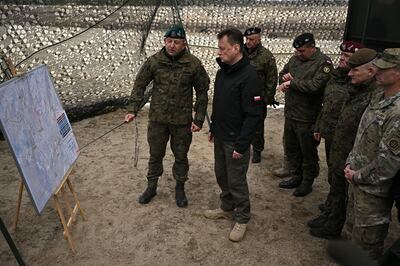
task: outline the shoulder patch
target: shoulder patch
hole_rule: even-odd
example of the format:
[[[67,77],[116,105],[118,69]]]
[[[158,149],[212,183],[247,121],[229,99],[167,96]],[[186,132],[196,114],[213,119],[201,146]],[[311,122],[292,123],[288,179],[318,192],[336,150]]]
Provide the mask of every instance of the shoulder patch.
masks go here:
[[[331,70],[329,66],[324,66],[323,68],[323,72],[327,74],[330,73]]]
[[[396,156],[400,154],[400,133],[394,130],[393,130],[391,134],[388,136],[387,141],[387,145],[388,149],[396,155]]]

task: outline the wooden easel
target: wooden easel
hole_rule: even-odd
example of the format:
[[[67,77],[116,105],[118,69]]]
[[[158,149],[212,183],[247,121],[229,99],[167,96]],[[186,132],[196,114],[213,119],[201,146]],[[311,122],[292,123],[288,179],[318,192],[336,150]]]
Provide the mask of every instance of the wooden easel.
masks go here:
[[[76,217],[79,212],[83,220],[86,220],[85,214],[76,195],[75,191],[69,178],[69,175],[72,170],[72,166],[65,176],[61,184],[54,193],[53,197],[57,211],[64,229],[63,234],[64,238],[67,240],[72,251],[75,252],[75,245],[70,232],[72,224],[76,221]],[[13,231],[16,232],[19,218],[19,214],[22,200],[22,196],[24,188],[24,184],[21,180],[20,184],[18,197],[16,209],[16,214],[13,226]],[[65,189],[66,185],[68,187],[70,192],[72,195],[76,205],[72,208],[70,203],[68,199],[67,193]],[[61,203],[61,197],[64,201],[69,216],[68,220],[66,220]]]
[[[57,211],[64,229],[63,234],[64,238],[67,240],[72,251],[75,252],[75,245],[70,233],[70,229],[72,225],[76,220],[78,210],[84,221],[86,218],[71,182],[69,176],[72,170],[73,164],[65,175],[60,185],[54,193],[53,197]],[[0,59],[1,67],[6,76],[6,79],[10,79],[17,75],[16,69],[11,60],[11,59],[6,57],[4,53],[0,53]],[[24,188],[24,184],[21,180],[20,184],[17,203],[15,221],[14,219],[13,229],[14,233],[17,229],[17,226],[19,218],[20,209],[22,200],[22,196]],[[68,186],[69,190],[72,195],[75,202],[74,208],[72,208],[68,200],[68,197],[66,193],[65,186]],[[60,203],[62,197],[69,215],[68,222],[66,219],[61,204]]]

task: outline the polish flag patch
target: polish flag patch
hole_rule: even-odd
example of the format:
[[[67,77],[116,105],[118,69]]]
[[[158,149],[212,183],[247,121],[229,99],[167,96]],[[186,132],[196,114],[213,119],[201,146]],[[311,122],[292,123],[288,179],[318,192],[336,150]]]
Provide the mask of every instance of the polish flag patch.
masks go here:
[[[254,101],[257,101],[255,102],[260,101],[261,101],[261,96],[254,96]]]

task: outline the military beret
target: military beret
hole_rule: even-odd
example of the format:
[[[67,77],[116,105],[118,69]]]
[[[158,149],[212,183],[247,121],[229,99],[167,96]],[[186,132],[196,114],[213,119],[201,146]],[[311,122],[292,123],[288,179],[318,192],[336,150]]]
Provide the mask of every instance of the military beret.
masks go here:
[[[348,64],[353,68],[363,65],[372,61],[372,60],[376,58],[377,54],[377,53],[375,50],[367,48],[362,48],[358,50],[349,58]]]
[[[252,27],[254,28],[250,28],[246,29],[243,35],[243,36],[247,36],[260,33],[261,31],[261,29],[257,27]]]
[[[386,69],[393,68],[400,65],[400,48],[389,48],[384,50],[382,54],[378,56],[378,59],[377,59],[372,63],[376,66],[381,69]]]
[[[343,52],[354,53],[359,49],[364,48],[364,45],[360,43],[352,41],[343,41],[341,45],[340,46],[340,50]]]
[[[312,33],[303,33],[295,38],[293,42],[293,47],[297,49],[298,48],[302,47],[303,45],[308,44],[310,43],[315,45],[315,41],[314,37]]]
[[[178,39],[185,39],[185,32],[182,26],[173,26],[165,33],[164,37],[168,37]]]

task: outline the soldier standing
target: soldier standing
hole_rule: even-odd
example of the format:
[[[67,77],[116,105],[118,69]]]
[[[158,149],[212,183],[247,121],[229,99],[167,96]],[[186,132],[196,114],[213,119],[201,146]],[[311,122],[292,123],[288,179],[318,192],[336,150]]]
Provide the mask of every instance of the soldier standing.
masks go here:
[[[348,91],[349,96],[341,111],[334,134],[333,141],[331,147],[329,162],[329,171],[331,175],[331,181],[327,201],[330,207],[325,222],[319,227],[310,228],[310,234],[316,237],[329,239],[339,237],[346,219],[346,215],[347,183],[346,183],[343,170],[347,157],[353,146],[361,116],[368,105],[373,95],[376,91],[375,81],[374,78],[376,71],[371,62],[377,55],[376,51],[368,48],[362,48],[357,51],[350,57],[349,62],[351,69],[348,75],[351,77],[351,86]]]
[[[239,241],[243,239],[250,217],[250,203],[247,179],[247,172],[249,164],[250,154],[249,148],[258,124],[262,117],[262,108],[263,104],[261,96],[263,84],[254,67],[250,65],[250,61],[244,54],[243,35],[237,28],[230,28],[218,33],[218,62],[220,69],[216,74],[211,128],[209,140],[214,142],[215,172],[218,184],[221,190],[220,198],[221,202],[220,208],[213,210],[208,210],[204,212],[205,217],[210,219],[231,218],[234,214],[235,225],[229,236],[230,241]]]
[[[363,45],[359,43],[350,41],[344,41],[340,46],[341,53],[338,67],[331,72],[331,78],[327,84],[324,92],[323,107],[317,119],[314,131],[314,138],[319,142],[323,137],[325,141],[325,146],[326,162],[329,162],[329,158],[330,148],[333,141],[334,133],[339,116],[340,116],[341,110],[348,97],[350,79],[347,75],[350,70],[350,66],[348,64],[349,59],[354,53],[354,52],[363,47]],[[316,227],[321,226],[326,221],[330,205],[327,200],[322,206],[322,214],[308,223],[309,227]],[[328,168],[328,183],[331,184],[331,174]]]
[[[345,223],[351,227],[353,223],[351,234],[352,242],[366,250],[371,258],[377,259],[381,256],[388,231],[393,200],[390,196],[390,190],[395,176],[400,169],[400,48],[391,48],[384,51],[381,58],[372,63],[379,69],[375,79],[377,84],[382,90],[373,99],[363,115],[358,129],[354,146],[347,159],[345,170],[345,176],[350,185],[352,201],[348,209],[350,216],[355,218],[351,221]]]
[[[304,197],[312,191],[312,185],[319,172],[317,147],[318,143],[314,138],[312,130],[322,105],[323,91],[330,77],[332,66],[331,60],[318,49],[315,45],[313,34],[309,33],[305,33],[298,36],[294,39],[293,45],[295,49],[295,53],[279,74],[280,90],[285,93],[285,104],[284,147],[292,177],[291,179],[281,182],[278,187],[285,188],[298,188],[294,191],[293,195],[297,197]]]
[[[275,102],[275,95],[277,83],[277,68],[275,59],[272,53],[261,44],[261,29],[257,27],[246,29],[243,35],[246,37],[245,50],[252,65],[255,66],[256,70],[263,82],[264,89],[261,95],[264,101],[263,118],[258,125],[253,142],[252,140],[253,152],[252,163],[259,163],[261,160],[261,153],[264,149],[265,140],[264,139],[264,121],[267,115],[267,105],[273,105]]]
[[[185,31],[181,26],[174,26],[165,33],[164,42],[165,46],[159,52],[148,58],[137,75],[131,95],[133,114],[127,114],[125,120],[129,122],[137,115],[147,85],[153,80],[152,96],[149,114],[148,139],[150,154],[147,177],[148,183],[147,188],[139,198],[139,203],[147,205],[156,194],[157,182],[163,171],[162,161],[165,154],[167,142],[171,138],[170,146],[175,158],[172,172],[176,181],[175,194],[177,207],[186,207],[188,203],[184,189],[185,182],[188,178],[189,165],[187,156],[192,139],[192,133],[200,130],[204,122],[208,101],[209,77],[199,59],[189,53],[186,48]],[[193,87],[196,94],[196,101],[194,107],[194,118],[192,117],[193,103]]]

